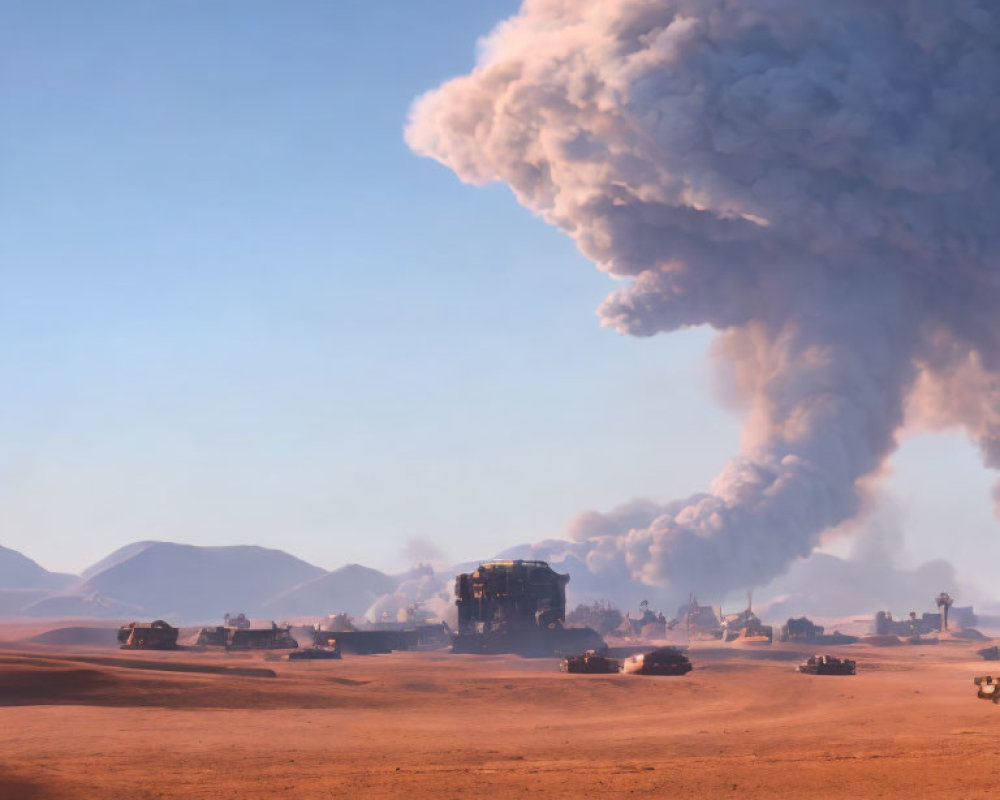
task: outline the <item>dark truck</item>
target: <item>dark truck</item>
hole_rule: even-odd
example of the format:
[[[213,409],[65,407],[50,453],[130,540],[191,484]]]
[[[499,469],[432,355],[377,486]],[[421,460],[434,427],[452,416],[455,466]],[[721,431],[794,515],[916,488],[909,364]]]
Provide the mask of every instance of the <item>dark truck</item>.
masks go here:
[[[165,650],[177,648],[179,629],[172,626],[162,620],[156,620],[148,623],[132,622],[119,628],[117,639],[122,649],[138,649]]]
[[[580,655],[564,658],[560,663],[560,670],[567,673],[582,674],[617,674],[621,668],[620,662],[616,659],[605,656],[593,650],[589,650]]]
[[[842,659],[828,655],[814,655],[797,667],[797,671],[805,674],[822,675],[856,675],[856,661],[849,659]]]

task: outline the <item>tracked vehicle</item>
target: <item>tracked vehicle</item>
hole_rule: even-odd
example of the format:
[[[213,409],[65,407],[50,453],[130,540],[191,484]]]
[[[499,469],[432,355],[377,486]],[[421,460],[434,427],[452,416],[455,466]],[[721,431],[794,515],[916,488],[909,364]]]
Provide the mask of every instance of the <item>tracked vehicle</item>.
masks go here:
[[[560,664],[560,671],[577,674],[614,674],[620,672],[621,664],[617,659],[610,658],[600,654],[593,650],[589,650],[580,655],[564,658]]]
[[[805,674],[820,675],[856,675],[856,661],[849,659],[842,659],[827,655],[814,655],[797,667],[797,671]]]
[[[204,627],[200,631],[196,642],[196,646],[222,647],[228,650],[251,650],[296,649],[298,644],[291,634],[290,627],[286,626],[280,627],[272,622],[270,627],[262,628],[235,627],[227,626]]]
[[[119,628],[118,640],[122,649],[144,649],[159,650],[176,649],[179,630],[161,619],[148,623],[132,622]]]
[[[341,651],[336,643],[331,646],[323,646],[315,645],[311,647],[294,650],[287,655],[288,661],[301,660],[336,660],[342,658]]]
[[[1000,660],[1000,647],[994,646],[983,648],[976,651],[979,656],[984,660],[991,661],[996,661]]]
[[[453,652],[483,654],[510,653],[531,657],[543,657],[603,649],[606,643],[592,628],[565,628],[566,607],[565,588],[570,576],[555,572],[546,562],[522,560],[484,562],[474,572],[457,575],[455,586],[456,605],[458,612],[458,629],[453,641]]]
[[[650,652],[629,657],[622,663],[622,671],[627,674],[673,676],[681,676],[692,670],[692,665],[689,659],[679,649],[672,647],[663,647]]]

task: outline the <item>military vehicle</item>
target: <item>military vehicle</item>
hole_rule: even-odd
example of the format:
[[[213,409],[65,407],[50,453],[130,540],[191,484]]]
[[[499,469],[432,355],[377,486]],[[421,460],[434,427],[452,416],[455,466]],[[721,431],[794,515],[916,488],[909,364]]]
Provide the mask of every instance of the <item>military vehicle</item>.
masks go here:
[[[812,644],[850,644],[858,641],[858,637],[845,635],[835,631],[831,634],[824,633],[824,627],[813,623],[806,617],[789,618],[779,631],[779,641],[786,642],[794,642]]]
[[[974,683],[978,688],[977,693],[977,697],[984,699],[991,700],[995,703],[1000,703],[1000,684],[993,676],[987,675],[974,678]]]
[[[388,654],[395,650],[409,650],[409,635],[403,631],[379,631],[355,630],[333,631],[316,628],[313,634],[313,641],[315,646],[337,646],[344,652],[359,655]]]
[[[256,629],[244,627],[217,626],[201,628],[196,642],[196,646],[222,647],[228,650],[274,649],[296,649],[299,643],[292,637],[289,625],[280,627],[273,622],[270,627]]]
[[[163,620],[156,620],[149,623],[132,622],[121,627],[118,632],[118,640],[122,649],[142,649],[163,650],[176,649],[179,630],[171,626]]]
[[[560,670],[569,673],[596,674],[611,674],[620,672],[621,665],[618,660],[600,654],[594,650],[589,650],[580,655],[564,658],[560,663]]]
[[[335,644],[332,646],[323,646],[315,645],[311,647],[295,650],[286,655],[288,660],[321,660],[342,659],[340,647]]]
[[[245,628],[231,627],[227,629],[226,650],[274,649],[298,649],[298,642],[292,637],[290,626],[279,627],[276,623],[272,622],[270,628]]]
[[[452,649],[454,653],[511,653],[531,657],[541,657],[579,652],[590,649],[599,650],[605,647],[603,639],[591,628],[564,628],[566,611],[565,588],[570,576],[557,573],[544,561],[520,560],[483,562],[474,572],[457,575],[455,586],[458,626]]]
[[[796,668],[798,672],[816,675],[856,675],[856,661],[849,659],[842,659],[827,655],[815,655],[810,657]]]
[[[977,654],[984,660],[991,661],[996,661],[1000,660],[1000,647],[996,646],[992,646],[976,650]]]
[[[672,647],[663,647],[647,653],[632,656],[624,660],[622,664],[622,671],[627,674],[672,676],[679,676],[691,671],[693,667],[690,661],[680,649]]]

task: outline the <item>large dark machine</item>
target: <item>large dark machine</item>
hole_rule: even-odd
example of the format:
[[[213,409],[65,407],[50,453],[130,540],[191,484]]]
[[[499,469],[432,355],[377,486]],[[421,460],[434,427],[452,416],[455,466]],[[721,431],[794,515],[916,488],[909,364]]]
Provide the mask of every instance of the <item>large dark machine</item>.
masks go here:
[[[689,659],[678,647],[663,647],[627,658],[622,665],[622,671],[627,674],[670,676],[681,676],[691,671],[693,667]]]
[[[513,653],[526,656],[548,656],[606,647],[603,639],[591,628],[564,628],[566,608],[565,588],[570,576],[555,572],[546,562],[522,560],[484,562],[474,572],[457,575],[455,587],[458,627],[453,647],[455,653]]]
[[[298,644],[291,634],[290,626],[279,627],[273,621],[269,627],[255,628],[241,626],[227,626],[205,627],[200,630],[196,645],[201,646],[214,646],[223,647],[227,650],[284,649],[296,649]]]
[[[620,671],[621,665],[619,661],[591,650],[589,650],[580,655],[564,658],[559,665],[562,672],[581,674],[615,674]]]
[[[817,625],[804,616],[799,618],[789,618],[786,623],[780,628],[779,640],[783,642],[789,642],[813,644],[850,644],[858,641],[858,637],[841,634],[837,630],[827,635],[823,626]]]
[[[122,649],[144,649],[159,650],[176,649],[179,630],[162,620],[156,620],[148,623],[132,622],[119,628],[117,638]]]
[[[842,659],[828,655],[814,655],[798,666],[797,671],[804,674],[821,675],[856,675],[856,661],[849,659]]]

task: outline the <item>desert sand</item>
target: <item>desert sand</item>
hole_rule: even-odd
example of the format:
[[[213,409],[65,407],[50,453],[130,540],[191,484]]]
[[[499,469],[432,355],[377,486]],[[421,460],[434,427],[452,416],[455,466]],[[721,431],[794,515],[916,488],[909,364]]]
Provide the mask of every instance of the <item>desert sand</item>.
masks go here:
[[[931,646],[826,648],[859,661],[855,677],[807,676],[793,670],[810,649],[784,645],[749,650],[695,644],[690,653],[695,670],[683,677],[561,675],[555,659],[460,656],[440,652],[351,657],[338,661],[289,663],[254,654],[195,652],[139,653],[92,645],[39,644],[24,641],[47,626],[34,624],[0,626],[0,798],[7,800],[54,798],[366,798],[579,798],[603,795],[692,798],[981,798],[997,796],[1000,772],[994,753],[1000,730],[1000,706],[976,699],[972,678],[991,669],[973,653],[982,643],[953,643]]]

